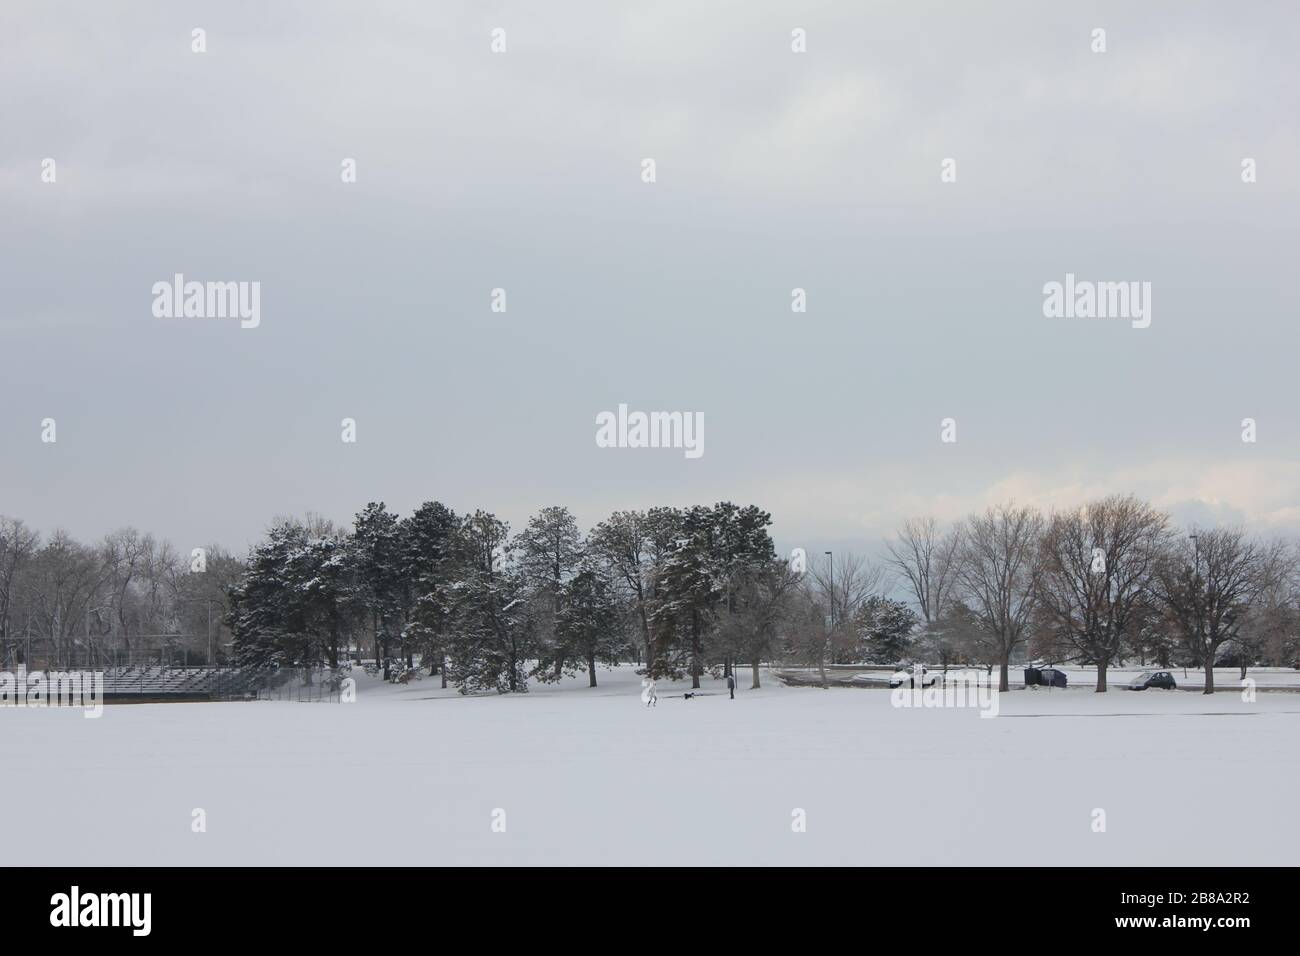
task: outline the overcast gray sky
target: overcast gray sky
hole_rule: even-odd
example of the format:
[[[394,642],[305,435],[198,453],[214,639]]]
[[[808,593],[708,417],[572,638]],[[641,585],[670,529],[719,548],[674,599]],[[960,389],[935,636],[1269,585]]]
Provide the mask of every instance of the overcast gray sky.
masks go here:
[[[7,2],[0,16],[0,512],[88,539],[129,524],[188,546],[217,541],[242,551],[275,515],[312,510],[345,521],[371,499],[405,513],[426,499],[496,511],[518,528],[537,507],[567,503],[587,525],[620,508],[733,500],[770,509],[782,547],[873,547],[907,514],[953,517],[1005,498],[1061,508],[1108,491],[1136,491],[1185,520],[1294,531],[1300,524],[1296,274],[1300,106],[1295,3],[495,3]],[[260,281],[262,324],[153,318],[151,286],[179,271],[191,279]],[[706,453],[595,447],[595,415],[618,407],[703,412]],[[1070,272],[1083,279],[1152,282],[1152,321],[1044,318],[1042,286]],[[340,442],[341,418],[357,419],[358,443]],[[957,419],[957,443],[940,443],[942,418]],[[793,287],[807,289],[808,312],[790,312]],[[57,444],[40,442],[43,418],[57,419]],[[494,287],[507,289],[508,312],[489,311]],[[343,158],[357,159],[358,182],[340,182]],[[1242,418],[1257,419],[1258,442],[1241,442]],[[940,183],[940,162],[956,159],[957,182]],[[1244,157],[1257,160],[1258,182],[1240,181]],[[494,27],[506,30],[507,53],[489,51]],[[191,52],[193,28],[207,30],[207,53]],[[41,182],[43,158],[57,160],[57,183]],[[806,29],[807,53],[791,52],[792,29]],[[656,159],[657,182],[640,181],[644,157]],[[1095,27],[1106,29],[1106,53],[1091,52]]]

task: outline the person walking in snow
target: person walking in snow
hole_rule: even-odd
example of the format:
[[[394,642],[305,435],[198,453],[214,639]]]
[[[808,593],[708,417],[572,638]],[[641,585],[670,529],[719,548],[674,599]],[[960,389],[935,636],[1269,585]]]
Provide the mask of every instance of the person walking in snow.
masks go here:
[[[647,707],[653,706],[657,706],[656,682],[653,678],[649,678],[643,681],[643,688],[642,699],[645,703]]]
[[[735,681],[734,674],[727,674],[727,682],[730,695],[730,699],[734,699]]]

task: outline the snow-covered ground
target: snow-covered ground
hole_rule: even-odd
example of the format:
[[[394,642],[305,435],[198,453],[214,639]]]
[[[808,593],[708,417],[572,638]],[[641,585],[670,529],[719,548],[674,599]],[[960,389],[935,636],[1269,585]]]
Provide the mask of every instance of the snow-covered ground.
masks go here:
[[[1206,672],[1193,668],[1127,665],[1108,668],[1107,682],[1109,689],[1122,689],[1137,676],[1147,672],[1167,671],[1173,675],[1180,689],[1203,690]],[[1256,690],[1300,691],[1300,669],[1279,667],[1250,667],[1246,676],[1254,682]],[[838,665],[827,674],[841,680],[857,679],[861,682],[887,684],[895,667],[873,667],[865,669],[843,665]],[[1097,674],[1095,667],[1062,665],[1057,668],[1067,675],[1069,690],[1081,689],[1091,691],[1095,689]],[[1216,690],[1240,691],[1242,687],[1239,667],[1215,667],[1214,672]],[[1023,686],[1025,664],[1011,666],[1009,676],[1012,687]],[[810,676],[819,673],[813,668],[797,669]],[[933,671],[941,670],[937,665],[927,665]]]
[[[355,704],[270,702],[109,706],[97,721],[71,710],[0,709],[1,811],[7,860],[36,864],[616,864],[948,864],[1294,864],[1300,857],[1300,695],[1263,692],[1250,704],[1234,689],[1212,696],[1178,692],[1014,692],[1001,697],[999,717],[984,720],[975,709],[895,709],[888,691],[767,686],[729,700],[721,681],[708,680],[699,699],[682,699],[685,687],[660,684],[657,708],[642,707],[638,676],[623,668],[599,673],[600,688],[588,689],[585,677],[524,695],[463,698],[429,678],[403,687],[362,678]],[[207,833],[191,832],[192,809],[206,811]],[[806,812],[806,833],[791,830],[794,809]],[[1093,832],[1094,808],[1106,811],[1106,832]],[[505,833],[491,828],[497,809],[505,811]]]

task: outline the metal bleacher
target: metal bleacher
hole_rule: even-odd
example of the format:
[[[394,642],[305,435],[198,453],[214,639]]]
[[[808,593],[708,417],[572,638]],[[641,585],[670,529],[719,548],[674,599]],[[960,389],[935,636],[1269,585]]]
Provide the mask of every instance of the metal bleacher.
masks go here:
[[[146,664],[113,667],[104,671],[104,699],[126,702],[131,700],[196,701],[248,699],[256,696],[259,689],[266,684],[267,672],[260,668],[218,667],[179,667]]]

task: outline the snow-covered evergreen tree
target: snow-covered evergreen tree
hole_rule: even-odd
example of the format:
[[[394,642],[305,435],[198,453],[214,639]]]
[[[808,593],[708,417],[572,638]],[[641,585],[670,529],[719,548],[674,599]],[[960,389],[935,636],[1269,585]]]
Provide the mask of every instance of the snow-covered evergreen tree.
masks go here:
[[[435,501],[425,503],[400,524],[401,546],[401,602],[403,622],[402,639],[407,649],[408,665],[415,651],[421,652],[423,664],[430,667],[430,674],[440,670],[446,687],[445,659],[445,637],[449,611],[446,596],[446,586],[457,577],[461,564],[458,538],[461,520],[456,513],[441,503]]]
[[[556,621],[555,635],[558,649],[568,661],[582,661],[587,667],[590,688],[597,686],[596,666],[598,659],[607,659],[623,645],[619,609],[609,569],[587,558],[578,567],[575,574],[563,584],[561,591],[561,605]]]
[[[884,663],[896,663],[907,657],[912,645],[911,636],[918,623],[918,616],[906,603],[880,596],[872,596],[864,602],[858,611],[855,623],[863,660]]]
[[[736,609],[736,583],[763,568],[776,557],[768,530],[770,515],[753,506],[739,507],[729,502],[721,502],[712,507],[696,506],[684,512],[679,535],[666,563],[662,578],[663,600],[657,610],[658,623],[680,636],[686,647],[693,687],[699,687],[706,653],[706,641],[721,615],[732,615]]]
[[[450,678],[464,694],[490,688],[501,692],[527,692],[526,666],[534,650],[531,616],[527,612],[527,583],[512,559],[508,524],[483,511],[477,511],[461,525],[459,537],[463,560],[458,577],[447,586]]]
[[[269,529],[266,540],[254,547],[249,557],[246,571],[231,591],[228,623],[232,630],[235,660],[242,665],[267,665],[292,660],[305,629],[304,609],[290,572],[292,555],[306,542],[305,530],[299,525],[288,521],[278,523]]]
[[[562,607],[564,586],[575,572],[584,555],[585,546],[575,518],[567,507],[554,506],[544,508],[531,518],[527,526],[515,539],[515,548],[520,572],[529,591],[529,610],[533,616],[539,657],[535,673],[541,680],[557,680],[564,671],[566,663],[572,666],[583,662],[566,659],[564,642],[556,634],[557,620]]]
[[[376,659],[384,664],[386,678],[388,674],[388,659],[393,638],[400,627],[403,589],[402,575],[403,567],[402,539],[397,515],[387,510],[383,502],[372,502],[356,515],[351,543],[351,556],[358,586],[358,600],[368,617],[374,644]]]

